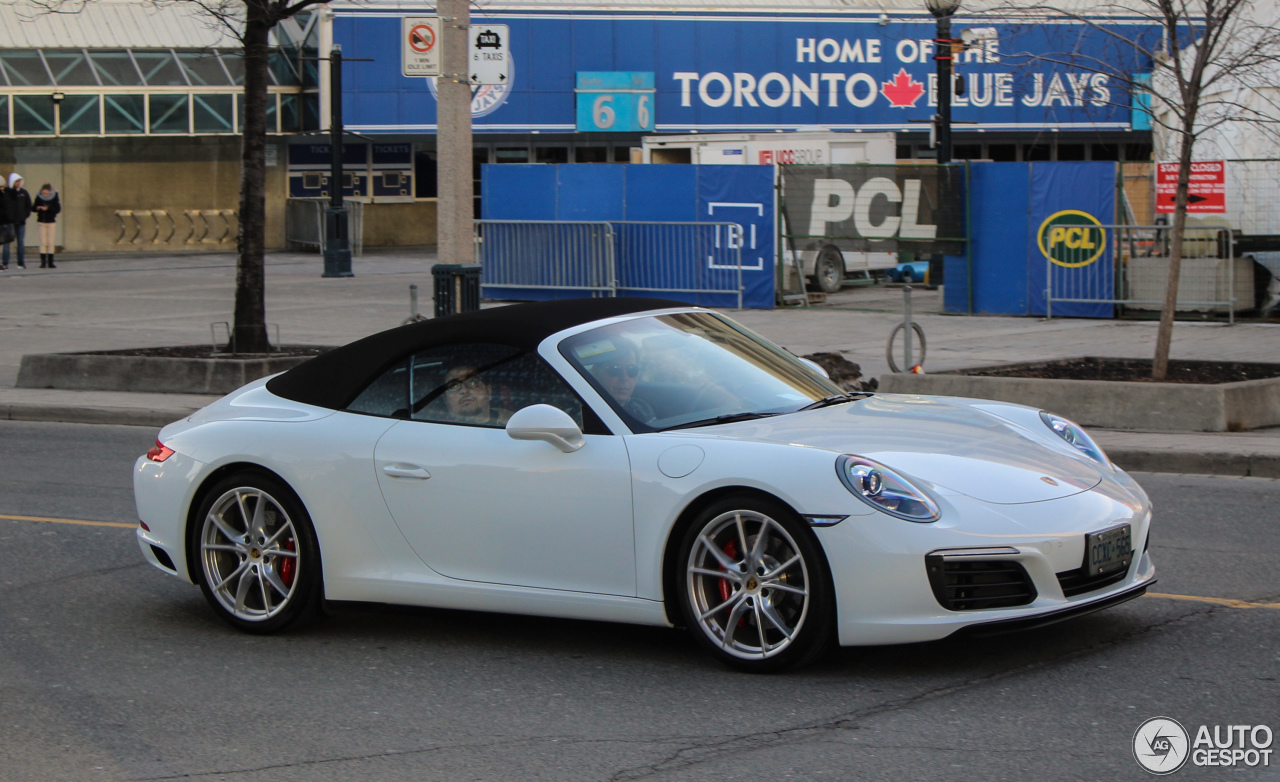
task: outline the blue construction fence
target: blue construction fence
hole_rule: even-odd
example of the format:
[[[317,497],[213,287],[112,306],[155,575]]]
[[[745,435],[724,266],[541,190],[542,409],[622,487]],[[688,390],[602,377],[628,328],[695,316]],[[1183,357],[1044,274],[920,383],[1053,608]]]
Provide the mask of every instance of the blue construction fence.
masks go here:
[[[484,165],[481,182],[483,220],[524,221],[734,223],[741,225],[743,306],[750,308],[773,308],[775,300],[776,210],[773,166],[623,165],[566,164],[562,165]],[[660,292],[627,290],[626,279],[645,278],[651,287],[688,288],[690,278],[729,277],[729,271],[703,257],[681,260],[700,268],[676,268],[659,258],[647,259],[632,248],[617,247],[617,256],[649,268],[624,270],[616,294],[669,298],[708,307],[738,307],[737,293]],[[486,284],[485,297],[518,300],[540,300],[589,296],[591,292],[546,288],[501,288]],[[529,257],[530,266],[539,266],[535,253]],[[617,242],[622,242],[629,233],[619,230]],[[736,288],[737,270],[731,274]],[[552,279],[548,263],[547,280]]]
[[[1117,162],[1024,162],[1020,163],[972,163],[969,167],[969,254],[946,257],[944,272],[944,311],[950,313],[1035,316],[1047,315],[1046,289],[1049,264],[1057,264],[1054,273],[1055,298],[1073,298],[1073,292],[1088,290],[1088,298],[1114,299],[1115,258],[1111,245],[1105,245],[1086,263],[1064,262],[1054,244],[1089,235],[1073,226],[1112,225],[1116,214]],[[1054,302],[1053,317],[1114,318],[1111,302]]]

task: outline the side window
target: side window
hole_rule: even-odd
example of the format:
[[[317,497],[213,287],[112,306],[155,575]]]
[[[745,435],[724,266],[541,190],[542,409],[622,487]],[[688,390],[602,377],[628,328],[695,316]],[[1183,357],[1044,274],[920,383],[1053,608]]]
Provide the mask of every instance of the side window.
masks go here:
[[[351,412],[390,417],[408,417],[410,393],[408,360],[402,360],[367,386],[347,408]]]
[[[409,362],[410,415],[415,420],[478,426],[503,427],[515,411],[534,404],[550,404],[564,410],[582,426],[583,414],[581,402],[559,376],[535,354],[521,352],[509,347],[486,344],[468,344],[433,349],[415,354]]]

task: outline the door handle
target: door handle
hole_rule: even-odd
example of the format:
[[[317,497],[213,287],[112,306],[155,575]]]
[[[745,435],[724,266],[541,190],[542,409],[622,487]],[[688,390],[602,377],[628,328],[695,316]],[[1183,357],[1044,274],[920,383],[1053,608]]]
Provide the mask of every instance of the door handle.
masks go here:
[[[405,478],[423,480],[431,478],[429,472],[425,469],[416,465],[399,463],[397,464],[388,464],[383,466],[383,472],[388,476],[395,478]]]

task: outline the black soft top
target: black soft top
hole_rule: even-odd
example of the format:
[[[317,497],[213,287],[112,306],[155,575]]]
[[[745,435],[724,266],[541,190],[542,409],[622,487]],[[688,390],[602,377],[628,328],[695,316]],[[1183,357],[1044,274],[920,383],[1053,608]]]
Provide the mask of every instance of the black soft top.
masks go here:
[[[266,386],[273,394],[290,400],[332,409],[343,409],[371,382],[396,361],[421,350],[460,343],[484,343],[504,345],[531,352],[547,337],[566,329],[594,321],[644,311],[690,306],[682,302],[657,299],[627,298],[578,299],[519,304],[436,318],[383,331],[318,356],[270,380]]]

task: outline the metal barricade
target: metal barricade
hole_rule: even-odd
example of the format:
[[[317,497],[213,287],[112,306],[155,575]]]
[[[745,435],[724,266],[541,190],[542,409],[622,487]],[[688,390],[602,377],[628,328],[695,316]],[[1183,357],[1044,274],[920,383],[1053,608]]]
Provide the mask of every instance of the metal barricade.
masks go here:
[[[315,199],[291,198],[286,201],[285,225],[286,239],[286,247],[301,246],[305,248],[315,248],[317,252],[323,253],[326,239],[325,224],[325,210],[329,204],[328,200]],[[353,258],[361,256],[363,248],[363,219],[364,203],[357,201],[345,201],[344,205],[348,212],[349,241]]]
[[[616,296],[615,234],[613,227],[607,222],[519,221],[475,220],[476,257],[483,268],[481,283],[483,288],[582,290],[601,296]]]
[[[736,295],[739,310],[743,305],[742,262],[743,230],[737,223],[649,222],[626,221],[613,223],[619,235],[618,274],[617,289],[648,293],[720,293]]]
[[[1046,260],[1046,316],[1052,318],[1054,303],[1112,304],[1122,308],[1160,311],[1164,302],[1172,229],[1168,226],[1099,225],[1083,223],[1048,226],[1038,238],[1039,251]],[[1177,301],[1178,311],[1226,312],[1232,324],[1236,308],[1252,306],[1252,293],[1239,287],[1253,285],[1247,260],[1235,258],[1231,230],[1225,226],[1193,225],[1184,229]],[[1242,263],[1246,264],[1244,274],[1236,268]]]

